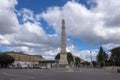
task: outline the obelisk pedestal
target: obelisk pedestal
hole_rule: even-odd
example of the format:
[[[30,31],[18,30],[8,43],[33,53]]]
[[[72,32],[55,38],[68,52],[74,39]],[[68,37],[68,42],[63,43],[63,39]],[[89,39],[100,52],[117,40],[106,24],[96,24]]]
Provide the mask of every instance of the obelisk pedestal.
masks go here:
[[[68,65],[67,56],[67,54],[61,53],[60,52],[60,57],[59,64],[65,66],[63,65]]]
[[[66,37],[65,26],[65,22],[63,18],[62,22],[62,26],[61,39],[61,49],[60,56],[59,65],[65,67],[67,65],[68,65],[67,55],[66,48]]]

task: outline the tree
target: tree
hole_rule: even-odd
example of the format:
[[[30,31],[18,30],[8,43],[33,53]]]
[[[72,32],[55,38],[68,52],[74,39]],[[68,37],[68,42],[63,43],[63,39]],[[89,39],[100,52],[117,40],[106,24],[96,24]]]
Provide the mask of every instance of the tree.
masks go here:
[[[14,62],[14,58],[12,56],[8,55],[5,53],[0,53],[0,62],[1,68],[7,68],[9,64],[13,63]]]
[[[115,47],[117,48],[114,48],[110,50],[112,54],[111,53],[110,61],[112,61],[112,63],[116,66],[120,66],[120,47]]]
[[[67,53],[67,59],[69,64],[72,64],[70,63],[74,61],[72,53],[68,52]]]
[[[60,58],[60,53],[59,53],[55,56],[55,60],[59,60]]]
[[[75,57],[75,64],[78,68],[80,65],[80,58],[79,57]]]
[[[67,53],[67,59],[69,64],[73,61],[74,61],[72,53],[68,52]],[[59,60],[60,58],[60,53],[59,53],[55,56],[55,60]]]
[[[87,66],[90,66],[90,62],[86,61],[83,63],[83,64]]]
[[[107,61],[108,57],[108,56],[104,51],[102,47],[101,46],[98,54],[97,57],[97,62],[99,63],[101,67],[105,66],[105,62]]]
[[[95,68],[97,64],[97,62],[96,61],[92,61],[93,67]]]

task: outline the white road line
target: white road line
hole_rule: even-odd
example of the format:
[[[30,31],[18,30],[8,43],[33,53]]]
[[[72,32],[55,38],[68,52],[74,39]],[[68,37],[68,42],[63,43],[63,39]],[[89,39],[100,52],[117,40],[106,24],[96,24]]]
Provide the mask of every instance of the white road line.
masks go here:
[[[27,78],[23,77],[25,78],[22,77],[18,78],[13,78],[9,80],[17,80],[26,79],[30,79],[28,78]]]
[[[11,76],[15,77],[13,76],[18,77],[29,78],[34,78],[36,77],[26,76],[14,74],[10,74],[5,72],[2,73],[5,75]]]

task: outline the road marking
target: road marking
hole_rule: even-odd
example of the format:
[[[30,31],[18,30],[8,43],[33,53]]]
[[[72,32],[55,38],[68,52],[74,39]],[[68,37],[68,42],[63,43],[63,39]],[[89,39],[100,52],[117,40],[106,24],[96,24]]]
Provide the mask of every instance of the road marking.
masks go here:
[[[30,79],[28,78],[27,78],[23,77],[25,78],[22,77],[18,78],[13,78],[9,80],[17,80],[26,79]]]
[[[36,77],[26,76],[14,74],[11,74],[4,72],[2,73],[5,75],[18,77],[29,78],[34,78]]]

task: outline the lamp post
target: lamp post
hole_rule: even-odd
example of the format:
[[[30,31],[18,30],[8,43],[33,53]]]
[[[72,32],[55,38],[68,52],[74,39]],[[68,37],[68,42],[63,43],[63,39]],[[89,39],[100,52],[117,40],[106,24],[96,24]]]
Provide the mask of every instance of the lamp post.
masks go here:
[[[93,68],[92,59],[92,51],[90,51],[90,60],[91,60],[90,64],[91,68]]]

